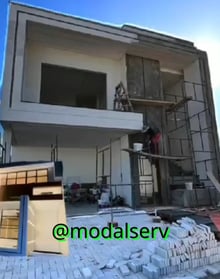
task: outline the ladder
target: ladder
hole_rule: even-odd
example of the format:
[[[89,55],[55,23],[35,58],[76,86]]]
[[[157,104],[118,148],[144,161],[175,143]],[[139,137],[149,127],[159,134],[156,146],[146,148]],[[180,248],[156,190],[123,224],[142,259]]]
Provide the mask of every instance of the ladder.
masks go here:
[[[121,82],[115,87],[114,110],[121,111],[127,111],[134,112],[133,107],[130,100],[127,92],[122,82]]]

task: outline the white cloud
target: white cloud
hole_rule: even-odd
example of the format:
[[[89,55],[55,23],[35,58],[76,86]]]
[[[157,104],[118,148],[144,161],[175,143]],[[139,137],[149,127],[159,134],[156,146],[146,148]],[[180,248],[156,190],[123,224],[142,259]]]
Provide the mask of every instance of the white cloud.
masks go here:
[[[219,75],[220,59],[220,41],[210,38],[206,37],[208,38],[204,38],[194,39],[195,44],[198,48],[206,51],[208,55],[210,71],[211,75],[212,86],[214,90],[220,89],[220,79]]]

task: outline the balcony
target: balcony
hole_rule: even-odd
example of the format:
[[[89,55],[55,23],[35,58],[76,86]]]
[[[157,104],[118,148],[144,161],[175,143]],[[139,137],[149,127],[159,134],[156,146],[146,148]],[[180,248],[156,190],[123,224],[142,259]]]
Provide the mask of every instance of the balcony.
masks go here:
[[[125,133],[133,131],[139,131],[142,127],[143,121],[141,113],[113,111],[114,86],[111,82],[111,89],[107,89],[109,83],[107,77],[106,73],[56,65],[42,63],[41,66],[38,91],[33,83],[29,88],[31,77],[27,75],[25,78],[21,100],[14,101],[12,108],[1,107],[0,118],[3,124],[8,121],[13,122],[22,122],[24,123],[62,126],[76,128],[83,128],[121,130]]]

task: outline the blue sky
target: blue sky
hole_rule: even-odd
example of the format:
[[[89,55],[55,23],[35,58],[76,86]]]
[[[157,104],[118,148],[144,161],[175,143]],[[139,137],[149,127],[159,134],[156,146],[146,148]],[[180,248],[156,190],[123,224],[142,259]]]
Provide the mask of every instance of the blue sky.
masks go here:
[[[220,34],[219,30],[220,22],[220,0],[186,0],[182,1],[174,0],[68,0],[64,1],[60,0],[24,0],[13,2],[23,3],[77,16],[118,25],[126,23],[130,23],[159,31],[190,40],[195,42],[196,46],[208,52],[212,81],[218,126],[220,127],[220,110],[216,109],[220,106],[220,80],[218,70],[220,63]],[[6,30],[7,16],[8,0],[0,0],[0,81],[2,76]]]

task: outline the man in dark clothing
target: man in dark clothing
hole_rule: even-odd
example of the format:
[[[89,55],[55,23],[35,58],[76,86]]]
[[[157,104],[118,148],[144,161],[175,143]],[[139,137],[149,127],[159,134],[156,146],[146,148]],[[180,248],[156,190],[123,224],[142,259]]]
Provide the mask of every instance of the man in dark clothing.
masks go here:
[[[159,129],[158,128],[154,129],[149,126],[148,126],[144,128],[142,132],[144,136],[144,150],[145,150],[150,153],[155,154],[159,154],[159,143],[161,139],[161,134]]]

